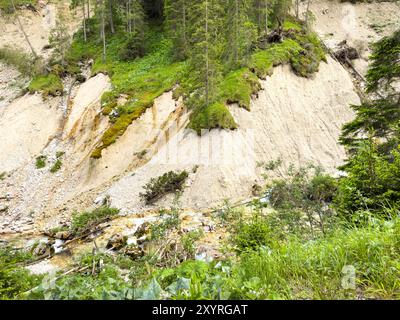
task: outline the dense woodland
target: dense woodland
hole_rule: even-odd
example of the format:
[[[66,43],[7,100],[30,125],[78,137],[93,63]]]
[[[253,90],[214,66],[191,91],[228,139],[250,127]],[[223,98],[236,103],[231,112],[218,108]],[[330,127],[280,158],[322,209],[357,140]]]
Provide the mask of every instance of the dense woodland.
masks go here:
[[[355,119],[344,126],[340,141],[347,149],[348,155],[341,178],[332,178],[316,167],[292,169],[285,179],[271,179],[263,189],[269,196],[269,203],[253,202],[251,218],[240,208],[233,208],[228,204],[215,213],[215,219],[230,232],[224,248],[234,255],[220,261],[208,262],[194,260],[195,242],[201,235],[196,233],[180,234],[179,207],[161,211],[162,220],[149,229],[151,242],[160,247],[165,239],[175,237],[175,249],[164,248],[164,256],[151,252],[131,260],[132,255],[121,253],[115,258],[104,253],[84,255],[78,263],[84,271],[60,277],[54,286],[43,284],[41,276],[32,276],[18,265],[33,258],[31,253],[11,251],[6,248],[0,250],[0,298],[91,299],[143,299],[162,298],[185,299],[315,299],[400,298],[400,292],[400,143],[400,30],[374,44],[362,104],[352,106],[356,114]],[[182,97],[191,113],[189,127],[201,134],[201,130],[217,128],[236,129],[236,124],[225,104],[235,102],[250,111],[250,97],[259,90],[258,80],[271,74],[275,65],[288,63],[298,76],[311,77],[327,54],[318,38],[311,30],[312,14],[298,11],[298,1],[282,0],[190,0],[162,1],[118,0],[74,1],[70,5],[83,11],[82,29],[70,40],[63,32],[62,19],[57,24],[51,42],[55,50],[49,64],[35,72],[29,90],[41,90],[50,95],[60,89],[62,77],[70,76],[82,82],[81,68],[91,60],[92,73],[105,72],[112,78],[113,90],[102,97],[103,114],[110,117],[112,123],[92,157],[99,158],[103,149],[114,142],[153,102],[161,93],[173,89],[175,98]],[[113,216],[118,212],[106,207],[94,212],[84,212],[74,218],[70,229],[78,235],[100,215]],[[342,287],[342,268],[347,265],[355,265],[357,274],[356,289]],[[117,107],[116,100],[122,93],[130,97],[125,105]],[[150,196],[160,191],[151,189],[162,182],[153,181],[147,188]],[[280,162],[272,162],[265,166],[266,172],[273,171]],[[262,209],[270,206],[275,211],[265,216]]]

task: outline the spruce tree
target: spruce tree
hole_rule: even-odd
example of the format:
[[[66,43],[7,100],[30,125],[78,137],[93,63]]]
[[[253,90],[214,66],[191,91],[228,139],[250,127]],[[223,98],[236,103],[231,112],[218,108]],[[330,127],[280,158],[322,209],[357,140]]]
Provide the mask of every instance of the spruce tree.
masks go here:
[[[223,0],[200,0],[193,3],[190,17],[191,35],[190,41],[191,47],[190,53],[191,75],[194,79],[194,82],[196,87],[190,104],[196,106],[208,106],[214,102],[217,94],[216,89],[216,84],[221,75],[221,67],[220,63],[221,53],[223,49],[222,33],[223,25]]]
[[[226,14],[226,26],[225,24],[227,41],[226,50],[226,55],[229,67],[234,69],[240,66],[244,63],[250,52],[250,48],[253,41],[255,40],[257,32],[256,27],[250,20],[250,3],[245,0],[227,0]]]
[[[188,43],[188,34],[189,0],[165,0],[164,5],[164,12],[167,30],[169,35],[173,42],[174,50],[174,55],[175,59],[180,60],[185,60],[188,56],[188,52],[189,48]]]

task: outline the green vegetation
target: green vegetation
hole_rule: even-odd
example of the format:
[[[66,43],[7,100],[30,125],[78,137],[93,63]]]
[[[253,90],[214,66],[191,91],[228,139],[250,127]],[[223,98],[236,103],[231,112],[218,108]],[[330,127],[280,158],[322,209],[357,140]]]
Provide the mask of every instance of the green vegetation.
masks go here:
[[[358,211],[366,208],[377,215],[386,217],[390,216],[390,209],[399,207],[400,201],[400,129],[400,93],[396,85],[400,79],[400,62],[398,58],[400,47],[400,29],[391,36],[383,38],[373,45],[373,52],[370,67],[367,74],[367,88],[366,93],[376,98],[365,100],[360,106],[352,106],[356,113],[355,119],[343,126],[342,135],[340,139],[341,143],[347,147],[351,155],[347,162],[342,168],[348,175],[340,180],[337,198],[337,206],[339,211],[351,221]]]
[[[51,167],[50,171],[51,173],[55,173],[61,169],[62,165],[62,161],[59,159],[58,158],[52,167]]]
[[[27,291],[40,283],[41,276],[36,276],[30,275],[29,271],[18,265],[19,264],[32,259],[32,255],[26,251],[20,250],[14,250],[13,248],[6,246],[0,246],[0,300],[17,299],[20,293]]]
[[[189,173],[185,171],[179,172],[170,171],[157,178],[151,178],[150,182],[143,187],[145,192],[139,195],[145,200],[146,204],[151,204],[158,200],[168,193],[182,191],[185,182],[188,177]]]
[[[16,67],[19,72],[23,75],[28,76],[32,76],[41,72],[42,67],[42,61],[39,59],[35,59],[31,56],[19,50],[14,49],[9,47],[2,47],[0,50],[0,60],[1,60],[8,64]]]
[[[200,135],[202,130],[207,130],[215,128],[226,129],[236,129],[237,125],[233,117],[229,111],[226,105],[222,103],[215,103],[203,108],[205,109],[196,110],[191,114],[190,119],[190,123],[188,127],[196,131]]]
[[[5,13],[10,14],[14,12],[14,9],[12,4],[10,0],[0,0],[0,10],[3,10]],[[34,6],[37,4],[37,0],[14,0],[15,7],[17,8],[28,5]]]
[[[35,164],[37,169],[41,169],[47,166],[46,165],[47,156],[43,155],[36,157],[36,164]]]
[[[62,165],[61,157],[64,155],[64,152],[60,151],[59,150],[56,154],[56,161],[53,165],[50,170],[51,173],[55,173],[61,169]]]
[[[61,80],[60,77],[52,73],[49,74],[45,75],[38,75],[34,77],[29,85],[28,89],[31,93],[38,92],[42,92],[43,96],[46,97],[50,95],[52,96],[56,96],[63,93],[63,85]]]
[[[243,68],[238,70],[233,71],[226,75],[223,80],[220,86],[221,93],[222,99],[229,104],[234,103],[238,103],[240,107],[244,108],[250,112],[250,99],[252,94],[256,94],[261,88],[260,84],[257,77],[251,72],[247,68]],[[232,127],[227,127],[230,129]]]
[[[105,8],[108,13],[104,21],[99,13],[89,19],[85,19],[84,28],[74,36],[70,50],[61,56],[65,56],[65,64],[59,61],[53,67],[53,72],[61,75],[68,73],[75,75],[79,74],[79,63],[89,59],[94,59],[92,70],[94,74],[101,72],[106,73],[110,76],[113,87],[112,91],[104,94],[102,98],[103,114],[110,117],[110,126],[103,135],[100,143],[93,151],[91,157],[96,159],[101,157],[102,150],[115,142],[126,131],[127,127],[153,105],[155,99],[179,83],[179,87],[174,91],[174,97],[183,96],[186,105],[192,112],[189,126],[199,134],[201,130],[214,128],[235,129],[237,125],[225,104],[236,103],[249,111],[251,95],[257,93],[260,87],[257,77],[264,77],[271,72],[272,66],[282,63],[291,63],[295,72],[302,76],[308,76],[317,71],[320,60],[324,58],[322,49],[315,36],[307,32],[301,21],[289,17],[288,12],[289,8],[288,4],[274,6],[266,13],[264,5],[251,6],[247,1],[240,5],[238,11],[233,10],[235,2],[229,3],[218,1],[206,4],[206,0],[190,4],[184,1],[165,1],[163,14],[154,8],[156,3],[146,3],[142,6],[141,1],[136,0],[129,4],[136,10],[124,12],[125,6],[114,4],[121,10],[112,14]],[[265,39],[265,30],[276,28],[283,16],[285,36],[282,43],[275,43],[259,46],[259,39]],[[94,31],[105,26],[106,36],[101,32],[100,40]],[[265,14],[270,15],[268,25],[264,25]],[[207,21],[207,32],[203,27]],[[74,2],[74,6],[83,5]]]
[[[0,175],[0,181],[4,180],[6,177],[6,172],[1,172]]]
[[[79,61],[90,58],[94,58],[93,73],[105,72],[110,75],[113,86],[113,90],[104,94],[102,100],[103,114],[110,116],[111,126],[103,135],[101,145],[91,153],[93,158],[100,158],[102,150],[116,141],[126,130],[129,125],[143,114],[147,109],[153,105],[155,99],[163,93],[170,90],[177,82],[186,65],[181,62],[173,62],[171,54],[172,49],[171,44],[159,27],[154,26],[147,32],[147,41],[146,56],[140,59],[126,61],[120,59],[120,49],[126,41],[122,33],[117,33],[110,38],[107,48],[107,61],[103,62],[100,45],[94,38],[84,42],[81,35],[76,35],[70,50],[65,57],[71,66],[76,65]],[[122,105],[117,105],[116,99],[121,95],[127,95],[127,101]]]
[[[75,236],[81,235],[88,231],[92,228],[101,223],[106,221],[115,216],[119,213],[119,210],[115,208],[111,208],[106,206],[103,206],[90,211],[80,213],[74,212],[72,220],[70,230]]]

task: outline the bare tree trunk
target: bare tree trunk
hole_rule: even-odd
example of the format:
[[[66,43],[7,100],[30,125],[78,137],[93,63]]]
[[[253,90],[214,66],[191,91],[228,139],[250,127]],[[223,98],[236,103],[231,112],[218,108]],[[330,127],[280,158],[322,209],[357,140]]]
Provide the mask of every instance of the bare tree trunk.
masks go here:
[[[85,0],[83,0],[82,3],[83,20],[83,28],[84,38],[84,42],[86,42],[87,41],[86,26],[85,8]]]
[[[101,4],[102,4],[101,13],[101,31],[103,43],[103,50],[102,59],[104,63],[106,60],[106,42],[105,29],[104,4],[104,0],[103,0]]]
[[[305,20],[305,24],[307,28],[309,28],[309,24],[308,26],[309,20],[309,8],[311,0],[308,0],[307,3],[306,13]]]
[[[109,16],[109,20],[111,31],[112,34],[116,33],[115,32],[113,20],[112,4],[112,0],[108,0],[108,6]]]
[[[298,20],[299,18],[299,8],[300,0],[296,0],[295,3],[295,15]]]
[[[235,26],[235,34],[234,55],[235,65],[237,65],[238,61],[238,56],[239,38],[238,33],[239,35],[239,7],[238,0],[235,0],[235,13],[236,17]]]
[[[14,2],[14,0],[11,0],[11,1],[14,11],[15,16],[22,32],[30,48],[35,59],[39,57],[38,56],[33,47],[27,35],[24,30],[23,26],[19,18]]]
[[[206,0],[205,5],[206,16],[205,21],[205,32],[206,50],[205,54],[206,58],[206,93],[206,104],[208,107],[209,101],[209,53],[208,34],[208,0]]]
[[[183,31],[184,43],[184,47],[185,53],[186,55],[187,47],[187,41],[186,20],[186,3],[184,0],[183,5]]]
[[[268,5],[268,1],[270,0],[265,0],[265,30],[267,35],[268,33],[268,9],[269,11]]]

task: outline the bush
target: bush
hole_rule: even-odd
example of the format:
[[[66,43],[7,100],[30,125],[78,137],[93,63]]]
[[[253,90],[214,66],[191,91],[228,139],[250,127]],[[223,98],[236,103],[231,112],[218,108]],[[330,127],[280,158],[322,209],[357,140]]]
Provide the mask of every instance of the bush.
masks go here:
[[[43,155],[36,157],[36,164],[35,164],[37,169],[41,169],[47,166],[46,165],[47,156]]]
[[[237,251],[242,252],[250,250],[257,250],[262,246],[266,246],[270,247],[274,242],[274,237],[269,226],[266,221],[266,220],[261,217],[257,216],[252,218],[251,222],[240,222],[234,229],[232,239]]]
[[[112,208],[105,206],[94,209],[93,211],[80,213],[74,212],[70,229],[75,235],[79,235],[83,234],[100,223],[104,222],[118,214],[119,210],[115,208]]]
[[[183,170],[185,171],[177,172],[170,171],[157,178],[153,178],[143,187],[146,192],[144,193],[140,193],[140,196],[145,200],[146,204],[151,204],[161,198],[165,195],[172,192],[182,191],[185,182],[189,175],[187,171]]]
[[[35,276],[30,274],[28,270],[17,265],[19,263],[31,260],[33,258],[31,254],[22,250],[17,250],[8,246],[0,247],[0,300],[9,299],[16,299],[20,298],[20,294],[27,291],[35,286],[39,283],[41,276]]]

